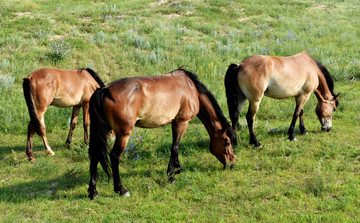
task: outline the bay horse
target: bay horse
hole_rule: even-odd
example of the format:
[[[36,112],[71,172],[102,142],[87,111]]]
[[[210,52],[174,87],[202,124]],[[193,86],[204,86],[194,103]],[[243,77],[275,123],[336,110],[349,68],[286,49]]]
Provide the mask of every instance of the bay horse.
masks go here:
[[[97,166],[99,162],[109,178],[113,174],[114,191],[123,196],[130,196],[130,194],[122,185],[119,174],[119,164],[121,156],[126,147],[129,138],[135,126],[143,128],[155,128],[171,123],[173,137],[170,160],[166,171],[170,182],[175,181],[174,175],[182,172],[178,157],[178,150],[181,138],[185,132],[189,122],[196,116],[201,120],[207,130],[210,137],[210,151],[226,168],[227,162],[231,167],[236,163],[232,148],[236,143],[236,136],[213,95],[199,79],[196,74],[180,68],[164,75],[123,78],[115,81],[106,86],[96,90],[90,100],[90,143],[89,147],[90,167],[90,181],[87,195],[91,199],[98,195],[96,188]],[[115,132],[116,138],[113,148],[109,155],[107,148],[107,135],[111,129]]]
[[[23,79],[23,90],[30,117],[30,121],[28,125],[27,147],[26,152],[27,156],[30,161],[34,161],[32,144],[34,133],[37,133],[42,139],[46,150],[46,154],[52,156],[55,154],[50,147],[46,137],[46,129],[44,119],[44,114],[50,105],[64,108],[73,106],[69,133],[66,142],[68,146],[72,139],[72,135],[76,125],[80,109],[83,108],[83,116],[84,138],[85,142],[88,143],[89,111],[89,105],[90,97],[97,88],[104,86],[104,84],[96,73],[90,68],[74,70],[66,70],[42,68],[35,71]]]
[[[260,102],[264,95],[271,98],[280,99],[295,97],[296,105],[291,124],[288,131],[288,140],[296,140],[294,133],[294,129],[297,119],[299,118],[300,133],[303,134],[307,133],[303,120],[303,107],[311,95],[314,91],[318,101],[316,108],[316,113],[321,124],[323,130],[330,131],[332,124],[332,115],[338,105],[338,98],[340,94],[335,95],[333,91],[334,87],[334,83],[327,68],[320,61],[315,61],[305,51],[292,56],[286,57],[281,57],[258,55],[252,56],[237,64],[231,64],[228,69],[225,78],[225,84],[228,108],[230,117],[234,131],[239,127],[238,119],[241,111],[246,101],[249,100],[249,106],[246,118],[250,135],[250,144],[259,147],[260,145],[254,133],[254,120],[259,107]]]

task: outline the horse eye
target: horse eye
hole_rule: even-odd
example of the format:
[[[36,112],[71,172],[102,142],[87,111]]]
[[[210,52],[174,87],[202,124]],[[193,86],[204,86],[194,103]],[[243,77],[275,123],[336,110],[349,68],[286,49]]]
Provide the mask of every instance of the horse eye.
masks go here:
[[[230,140],[228,139],[225,140],[225,145],[228,146],[230,145]]]

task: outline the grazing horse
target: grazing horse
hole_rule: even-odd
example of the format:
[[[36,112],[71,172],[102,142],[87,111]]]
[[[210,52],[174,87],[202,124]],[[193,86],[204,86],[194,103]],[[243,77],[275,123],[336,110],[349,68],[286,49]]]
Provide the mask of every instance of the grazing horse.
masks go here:
[[[89,105],[90,97],[97,88],[104,86],[104,84],[96,73],[89,68],[76,70],[70,70],[48,69],[44,68],[35,71],[23,79],[23,86],[24,94],[30,117],[30,121],[28,127],[27,148],[26,153],[30,161],[34,160],[32,149],[33,136],[35,132],[42,138],[46,151],[46,155],[54,155],[54,153],[50,147],[46,137],[46,129],[44,119],[44,114],[51,104],[52,105],[58,107],[73,107],[70,125],[70,129],[66,143],[70,144],[81,107],[83,108],[83,115],[84,137],[85,142],[88,143],[89,111]]]
[[[145,128],[155,128],[171,123],[173,139],[167,173],[171,182],[175,181],[174,174],[179,174],[182,170],[178,158],[178,150],[180,141],[190,121],[196,116],[201,120],[207,130],[210,137],[210,152],[226,167],[227,163],[234,165],[235,159],[232,148],[232,144],[236,144],[236,136],[215,98],[202,82],[198,80],[197,75],[180,68],[164,75],[125,78],[114,81],[107,86],[96,90],[90,100],[90,143],[89,147],[90,165],[90,181],[88,191],[90,200],[98,194],[96,189],[97,167],[99,161],[106,173],[111,176],[110,161],[112,171],[115,192],[125,196],[130,196],[129,192],[122,186],[119,174],[119,164],[121,156],[126,147],[129,138],[135,126]],[[115,132],[116,138],[114,146],[110,153],[110,160],[109,162],[106,137],[111,129]]]
[[[318,100],[316,112],[323,130],[330,131],[332,124],[332,115],[338,104],[337,100],[339,95],[335,95],[333,91],[334,84],[329,72],[321,62],[313,60],[307,53],[303,52],[289,57],[281,57],[258,55],[252,56],[237,64],[231,64],[228,69],[225,78],[225,86],[229,113],[234,131],[239,125],[238,121],[240,113],[246,101],[249,100],[249,107],[246,116],[250,137],[250,143],[257,147],[261,146],[254,133],[254,122],[261,100],[264,95],[276,99],[282,99],[295,97],[296,105],[291,124],[288,133],[290,140],[296,140],[294,133],[294,129],[297,119],[299,118],[300,133],[304,135],[307,131],[304,126],[303,119],[303,106],[308,100],[312,92],[314,92]]]

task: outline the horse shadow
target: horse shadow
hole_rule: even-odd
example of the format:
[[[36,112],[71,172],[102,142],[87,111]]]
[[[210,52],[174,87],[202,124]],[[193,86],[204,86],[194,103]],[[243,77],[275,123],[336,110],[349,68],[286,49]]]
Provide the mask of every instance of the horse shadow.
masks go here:
[[[25,157],[26,155],[26,145],[18,145],[14,146],[0,146],[0,160],[4,158],[6,156],[11,154],[15,152],[18,153],[23,153]],[[45,155],[45,149],[43,145],[44,144],[34,145],[33,150],[35,152],[43,152]],[[57,150],[61,150],[65,148],[65,142],[63,145],[59,144],[55,144],[50,147],[56,152]]]
[[[32,181],[20,183],[15,185],[14,184],[6,186],[0,188],[0,200],[4,202],[11,203],[22,203],[25,201],[29,201],[41,199],[54,200],[59,200],[67,197],[66,193],[63,192],[72,190],[77,187],[86,184],[88,180],[88,176],[84,175],[72,175],[66,172],[65,174],[56,178],[48,179],[44,180],[38,179]],[[77,199],[82,199],[87,197],[85,193],[82,195],[71,195],[72,198]]]

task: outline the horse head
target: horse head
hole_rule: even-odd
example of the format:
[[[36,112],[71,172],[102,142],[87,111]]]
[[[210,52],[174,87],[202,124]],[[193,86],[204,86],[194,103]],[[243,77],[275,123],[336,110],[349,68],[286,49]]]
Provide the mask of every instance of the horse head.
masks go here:
[[[235,163],[235,158],[232,147],[232,142],[230,138],[227,134],[227,129],[223,129],[219,131],[214,133],[213,137],[211,137],[210,146],[210,150],[213,155],[224,165],[224,170],[228,164],[229,165],[231,169],[234,165]]]
[[[329,99],[324,99],[320,92],[316,90],[315,94],[318,100],[318,103],[315,110],[322,127],[321,127],[323,131],[330,131],[332,126],[332,116],[338,105],[338,100],[337,100],[340,94],[340,93],[336,95]]]

